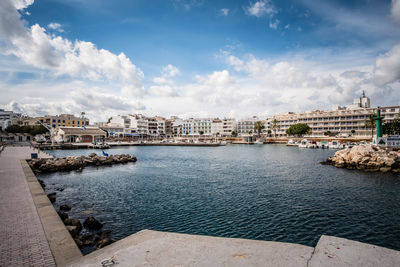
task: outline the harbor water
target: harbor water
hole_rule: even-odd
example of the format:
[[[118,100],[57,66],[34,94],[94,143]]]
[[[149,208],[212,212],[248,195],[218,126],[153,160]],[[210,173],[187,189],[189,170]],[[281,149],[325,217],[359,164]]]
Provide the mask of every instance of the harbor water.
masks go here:
[[[83,220],[91,214],[104,224],[104,229],[112,230],[111,237],[118,240],[144,229],[215,236],[298,243],[314,247],[322,234],[331,235],[400,250],[400,174],[386,173],[371,173],[325,166],[318,163],[335,154],[335,150],[302,149],[280,145],[229,145],[218,147],[174,147],[152,146],[126,147],[107,149],[108,154],[132,154],[137,156],[138,162],[108,167],[88,167],[81,171],[37,175],[46,182],[46,193],[57,191],[56,209],[61,204],[73,205],[69,216]],[[93,152],[101,154],[101,150],[57,150],[48,152],[58,157],[74,155],[87,155]],[[62,192],[56,190],[63,187]]]

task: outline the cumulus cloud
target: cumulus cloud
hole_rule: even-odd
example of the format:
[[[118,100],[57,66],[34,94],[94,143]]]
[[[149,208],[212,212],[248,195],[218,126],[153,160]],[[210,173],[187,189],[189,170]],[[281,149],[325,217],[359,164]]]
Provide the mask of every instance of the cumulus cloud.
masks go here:
[[[150,86],[149,91],[150,94],[157,96],[170,97],[174,97],[178,96],[178,88],[175,84],[174,80],[170,79],[180,74],[180,70],[176,67],[170,64],[167,64],[169,65],[163,67],[161,72],[161,76],[153,78],[152,82],[156,84]]]
[[[53,29],[51,30],[55,30],[59,32],[64,32],[64,30],[62,28],[61,24],[53,22],[49,24],[48,23],[48,28]]]
[[[400,23],[400,0],[392,0],[391,15],[393,20]]]
[[[230,15],[229,14],[229,9],[227,8],[222,8],[221,10],[220,8],[221,15],[226,16]]]
[[[143,79],[143,72],[131,62],[129,58],[122,53],[116,55],[105,49],[98,49],[93,43],[78,40],[73,42],[59,36],[51,35],[47,34],[45,29],[37,24],[27,28],[18,11],[32,4],[33,0],[4,0],[0,2],[0,35],[7,45],[7,53],[17,56],[27,64],[42,69],[49,71],[57,76],[66,75],[74,78],[85,79],[92,81],[110,81],[120,83],[124,86],[136,87],[138,92],[142,90],[141,80]],[[61,29],[57,23],[49,24],[49,28]]]
[[[383,85],[395,82],[400,79],[400,43],[399,45],[394,46],[391,50],[384,54],[380,56],[376,59],[375,68],[375,82],[379,85]]]
[[[250,4],[246,9],[247,14],[252,16],[259,17],[267,16],[271,16],[277,13],[277,11],[274,6],[271,0],[261,0]]]
[[[269,26],[270,28],[275,30],[277,29],[280,22],[278,19],[274,19],[276,20],[271,21],[273,20],[270,21]]]

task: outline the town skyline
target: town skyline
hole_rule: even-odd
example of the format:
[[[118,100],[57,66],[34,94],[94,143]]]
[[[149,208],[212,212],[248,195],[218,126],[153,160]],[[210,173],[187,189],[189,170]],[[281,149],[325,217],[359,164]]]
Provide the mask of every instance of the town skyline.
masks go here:
[[[349,104],[365,90],[375,106],[399,105],[400,51],[400,1],[274,1],[270,0],[252,1],[179,1],[154,1],[152,6],[142,1],[116,1],[111,4],[101,1],[27,1],[5,0],[0,3],[0,76],[0,108],[35,116],[66,113],[75,114],[85,111],[92,121],[102,121],[111,115],[137,113],[153,116],[206,117],[222,117],[247,118],[253,116],[268,117],[290,111],[298,113],[319,109],[330,110],[333,106]]]

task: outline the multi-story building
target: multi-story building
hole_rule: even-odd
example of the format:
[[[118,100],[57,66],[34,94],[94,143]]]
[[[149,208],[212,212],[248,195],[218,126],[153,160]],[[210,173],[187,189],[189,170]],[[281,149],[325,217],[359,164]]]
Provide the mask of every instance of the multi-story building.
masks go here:
[[[231,136],[232,134],[232,132],[236,132],[236,123],[235,119],[231,118],[226,118],[222,119],[222,131],[221,135],[226,136]]]
[[[336,110],[326,111],[317,110],[310,112],[296,114],[291,112],[286,114],[278,115],[271,118],[270,123],[273,124],[273,120],[277,120],[278,129],[276,129],[276,135],[281,137],[286,136],[286,130],[292,125],[298,123],[305,123],[310,127],[312,132],[309,136],[323,136],[328,132],[337,134],[343,136],[352,136],[367,137],[371,135],[371,128],[366,127],[366,122],[370,116],[375,116],[377,111],[377,107],[370,107],[370,99],[364,95],[360,98],[355,99],[352,105],[345,107],[338,107]],[[400,114],[400,106],[388,106],[386,107],[381,107],[381,115],[383,118],[383,123],[392,121],[396,116]]]
[[[223,131],[223,121],[218,118],[212,120],[211,129],[212,136],[213,135],[218,136],[222,135]]]
[[[21,114],[17,113],[15,113],[12,111],[5,111],[4,109],[0,109],[0,130],[2,131],[6,129],[7,127],[11,125],[14,120],[17,120],[21,118]]]
[[[196,136],[204,135],[205,136],[211,136],[212,132],[211,131],[212,119],[208,118],[199,119],[191,118],[183,121],[182,129],[182,133],[183,135]]]
[[[259,120],[255,115],[254,117],[247,119],[239,120],[237,123],[237,133],[239,136],[248,135],[251,133],[249,132],[253,133],[255,132],[254,128],[255,122]]]
[[[49,115],[38,117],[22,117],[14,122],[16,123],[14,124],[22,125],[22,126],[42,124],[50,128],[65,127],[77,127],[88,126],[89,124],[89,119],[82,116],[83,117],[76,117],[75,115],[69,114],[62,114],[60,115],[54,115],[56,116]]]

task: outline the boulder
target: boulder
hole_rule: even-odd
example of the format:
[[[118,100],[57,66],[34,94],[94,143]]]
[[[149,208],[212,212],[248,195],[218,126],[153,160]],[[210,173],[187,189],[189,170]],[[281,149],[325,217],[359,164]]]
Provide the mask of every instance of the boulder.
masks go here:
[[[69,217],[67,213],[60,211],[57,212],[62,221],[63,221]]]
[[[68,218],[64,220],[64,224],[67,226],[75,226],[79,229],[79,233],[82,229],[82,225],[79,219],[74,219]]]
[[[66,227],[69,232],[73,238],[77,236],[81,230],[82,229],[80,229],[76,226],[67,225]]]
[[[95,153],[91,153],[87,156],[91,158],[97,157],[97,154]]]
[[[47,194],[47,196],[52,204],[53,203],[56,201],[56,194],[54,191],[53,193]]]
[[[61,205],[59,209],[63,211],[70,211],[72,207],[68,205],[64,204],[65,205]]]
[[[44,182],[42,181],[44,180],[38,179],[38,181],[42,188],[45,188],[46,186]]]
[[[85,225],[83,226],[89,229],[98,230],[102,228],[103,226],[103,224],[101,223],[92,216],[90,216],[84,221],[83,225]]]

